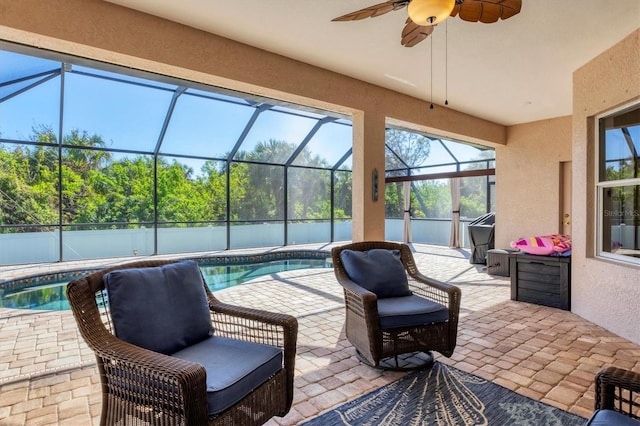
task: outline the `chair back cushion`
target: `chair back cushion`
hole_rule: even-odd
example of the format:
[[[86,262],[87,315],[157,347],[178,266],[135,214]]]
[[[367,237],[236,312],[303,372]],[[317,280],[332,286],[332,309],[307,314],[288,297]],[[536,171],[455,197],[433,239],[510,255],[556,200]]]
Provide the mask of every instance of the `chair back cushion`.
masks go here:
[[[407,277],[403,263],[402,263],[399,250],[373,249],[366,251],[357,251],[345,249],[340,252],[340,258],[344,266],[345,271],[351,280],[362,287],[376,294],[378,298],[399,297],[407,296],[412,294],[409,288]]]
[[[110,311],[115,333],[117,337],[134,345],[165,354],[171,354],[206,338],[213,334],[210,312],[200,269],[195,261],[185,261],[156,267],[132,268],[113,271],[103,276],[108,295]]]

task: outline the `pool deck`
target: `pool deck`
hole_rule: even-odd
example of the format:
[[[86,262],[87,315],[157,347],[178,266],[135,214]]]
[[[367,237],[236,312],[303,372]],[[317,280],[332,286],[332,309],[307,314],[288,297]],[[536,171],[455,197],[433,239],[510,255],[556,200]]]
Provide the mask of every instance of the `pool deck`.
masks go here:
[[[457,284],[462,290],[462,305],[457,348],[451,359],[437,355],[437,360],[492,381],[529,397],[586,417],[593,411],[593,375],[602,367],[612,365],[640,371],[640,347],[569,312],[510,300],[510,283],[508,277],[490,277],[477,265],[470,264],[468,250],[416,244],[413,248],[416,261],[422,272],[437,279]],[[294,404],[287,417],[270,419],[268,425],[294,425],[401,377],[404,373],[377,370],[359,363],[344,335],[344,311],[342,289],[337,283],[331,268],[282,272],[259,278],[247,284],[219,291],[215,294],[226,302],[293,314],[299,322]],[[77,425],[98,424],[101,405],[100,384],[94,357],[79,335],[70,311],[33,311],[0,309],[0,425]],[[88,268],[121,263],[125,258],[105,261],[0,268],[1,281],[69,267]],[[299,247],[329,250],[328,245]]]

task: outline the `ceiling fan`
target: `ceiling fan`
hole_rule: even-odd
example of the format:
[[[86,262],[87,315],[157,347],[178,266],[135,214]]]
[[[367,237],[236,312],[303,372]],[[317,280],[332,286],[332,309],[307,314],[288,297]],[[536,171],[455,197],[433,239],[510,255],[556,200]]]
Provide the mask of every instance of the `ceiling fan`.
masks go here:
[[[334,18],[332,21],[349,21],[358,20],[370,17],[375,17],[407,7],[409,16],[406,21],[405,26],[402,32],[401,44],[406,47],[412,47],[428,37],[433,31],[435,26],[450,16],[459,16],[463,21],[474,22],[493,23],[501,19],[507,19],[519,13],[521,9],[522,0],[390,0]]]

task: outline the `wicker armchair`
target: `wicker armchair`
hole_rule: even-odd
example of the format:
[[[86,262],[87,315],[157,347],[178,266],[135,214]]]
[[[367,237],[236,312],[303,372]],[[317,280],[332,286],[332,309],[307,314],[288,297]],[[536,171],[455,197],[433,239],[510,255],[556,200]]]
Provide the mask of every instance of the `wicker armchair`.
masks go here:
[[[447,357],[452,355],[456,344],[461,292],[458,287],[429,278],[420,273],[416,266],[411,250],[406,244],[378,241],[352,243],[332,249],[332,259],[336,278],[343,288],[346,307],[346,320],[345,325],[346,337],[355,348],[358,356],[364,362],[375,367],[398,369],[418,368],[432,363],[431,351],[436,351]],[[408,278],[409,288],[414,295],[442,305],[448,312],[448,317],[433,323],[428,322],[415,324],[406,327],[386,328],[381,326],[378,310],[378,296],[359,285],[351,279],[341,258],[341,253],[345,250],[365,252],[373,249],[400,250],[400,258]],[[423,362],[411,361],[402,366],[400,362],[411,358],[405,355],[399,362],[399,355],[421,352],[427,354],[426,359],[422,356]]]
[[[615,367],[606,367],[597,373],[595,380],[595,410],[593,415],[586,424],[588,425],[598,426],[601,425],[640,425],[640,373]]]
[[[116,337],[113,333],[112,321],[103,278],[108,272],[133,268],[145,268],[166,265],[173,262],[152,260],[134,262],[105,269],[71,282],[67,288],[68,298],[75,318],[84,340],[95,353],[102,386],[101,425],[121,424],[204,425],[261,425],[274,416],[284,416],[292,405],[295,354],[298,322],[290,315],[271,313],[222,303],[204,286],[216,337],[220,336],[278,347],[282,349],[282,368],[265,382],[226,410],[211,417],[208,410],[207,373],[202,365],[132,345]]]

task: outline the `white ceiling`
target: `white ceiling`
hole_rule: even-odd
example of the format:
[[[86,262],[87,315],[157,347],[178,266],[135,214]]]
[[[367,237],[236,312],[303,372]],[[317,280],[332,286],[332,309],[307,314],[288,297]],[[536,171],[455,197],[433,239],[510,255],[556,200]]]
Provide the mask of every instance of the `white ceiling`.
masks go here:
[[[334,17],[378,3],[383,0],[107,0],[114,3],[155,15],[343,74],[441,105],[447,96],[450,108],[502,124],[509,125],[572,114],[572,72],[577,69],[640,26],[640,0],[523,0],[521,13],[507,20],[491,24],[471,23],[453,17],[438,26],[431,37],[411,49],[400,46],[400,35],[406,19],[406,8],[374,18],[350,22],[330,22]],[[431,44],[433,44],[433,92],[431,96]]]

